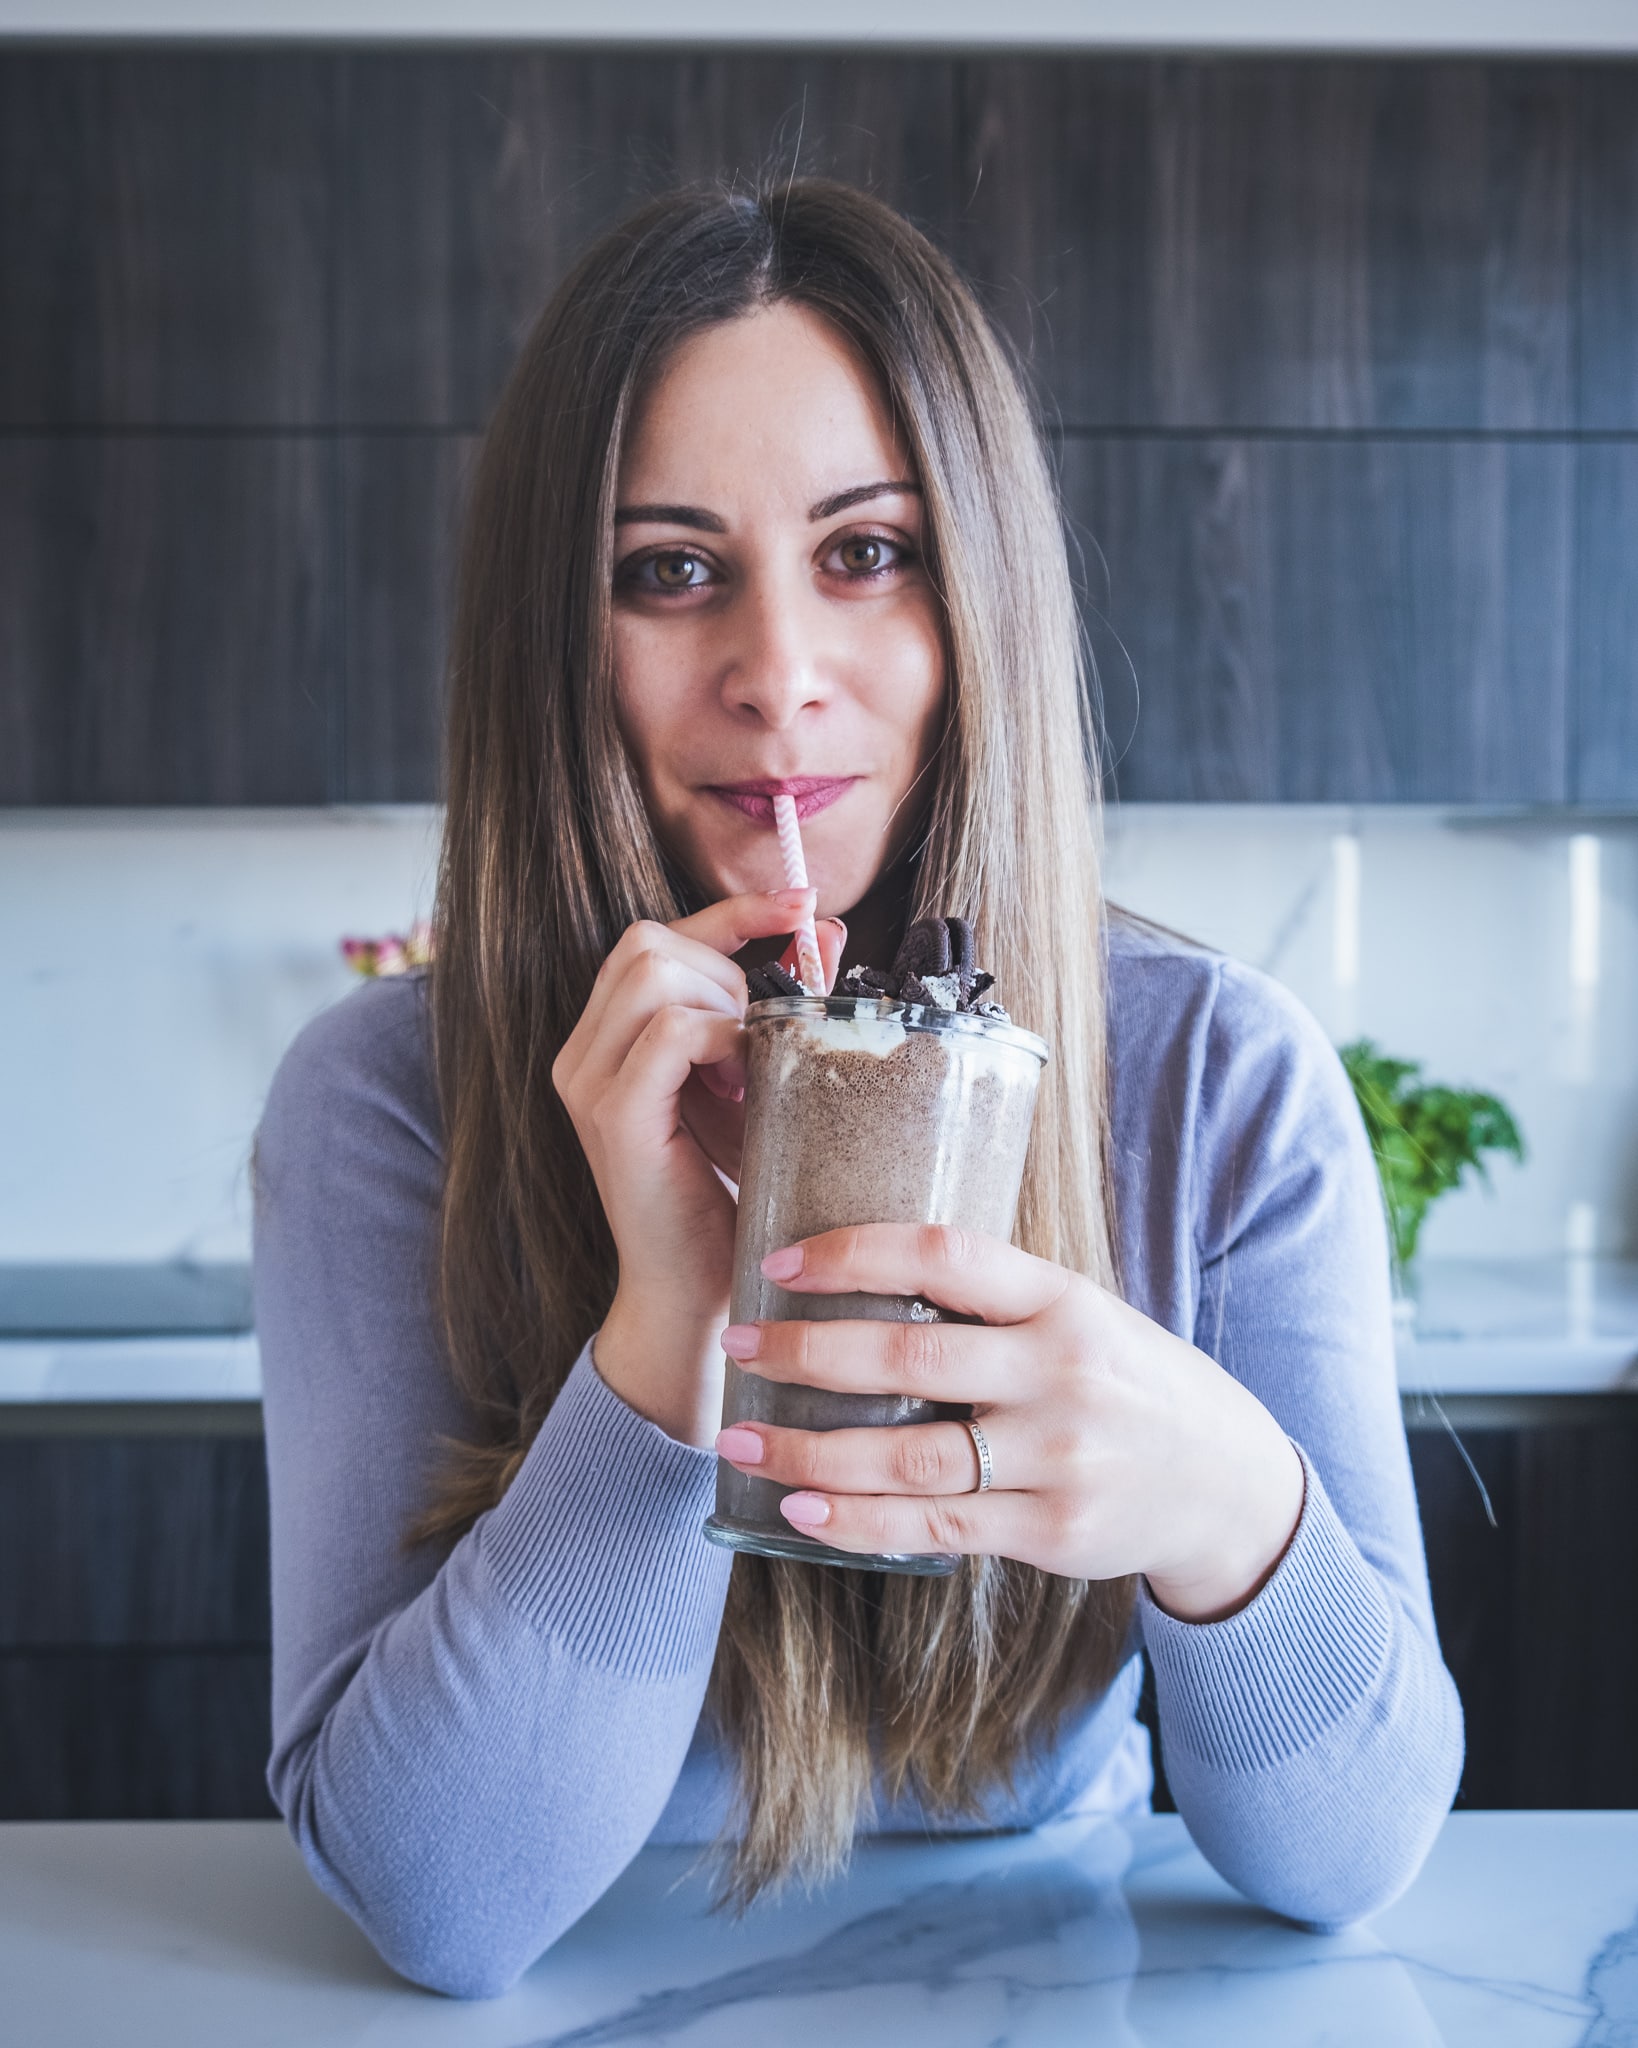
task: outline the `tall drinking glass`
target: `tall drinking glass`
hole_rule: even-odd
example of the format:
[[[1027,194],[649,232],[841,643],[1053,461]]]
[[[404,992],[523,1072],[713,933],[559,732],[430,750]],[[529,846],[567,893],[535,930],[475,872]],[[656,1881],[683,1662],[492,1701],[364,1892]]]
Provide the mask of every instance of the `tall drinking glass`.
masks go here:
[[[1001,1020],[871,999],[790,997],[754,1003],[747,1012],[746,1123],[730,1310],[736,1323],[794,1320],[938,1321],[944,1313],[914,1298],[867,1294],[811,1295],[790,1292],[763,1277],[759,1263],[769,1252],[830,1229],[867,1222],[956,1224],[1006,1240],[1011,1238],[1045,1045],[1038,1037]],[[949,1555],[858,1555],[800,1534],[779,1513],[779,1500],[793,1489],[720,1463],[716,1509],[704,1527],[710,1540],[737,1550],[847,1567],[927,1575],[948,1574],[958,1561]],[[723,1422],[764,1422],[811,1430],[913,1424],[964,1412],[912,1397],[853,1395],[766,1380],[727,1361]]]

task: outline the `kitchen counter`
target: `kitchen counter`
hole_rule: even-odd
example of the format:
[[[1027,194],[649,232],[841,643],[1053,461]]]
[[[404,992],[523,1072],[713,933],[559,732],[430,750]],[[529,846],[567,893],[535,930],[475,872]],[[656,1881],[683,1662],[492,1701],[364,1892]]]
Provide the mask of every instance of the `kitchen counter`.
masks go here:
[[[1400,1391],[1408,1395],[1509,1396],[1638,1393],[1638,1262],[1557,1257],[1506,1261],[1446,1259],[1425,1261],[1419,1274],[1413,1323],[1399,1338]]]
[[[248,1269],[151,1269],[156,1278],[118,1280],[118,1269],[77,1269],[92,1276],[79,1291],[63,1276],[49,1286],[40,1268],[10,1282],[0,1266],[0,1410],[17,1404],[96,1405],[128,1403],[255,1404],[260,1398],[259,1359],[249,1321]],[[1398,1348],[1399,1383],[1413,1421],[1428,1398],[1491,1402],[1597,1395],[1623,1397],[1638,1391],[1638,1262],[1550,1259],[1512,1261],[1430,1260],[1421,1269],[1415,1324],[1401,1333]],[[154,1319],[181,1308],[174,1327]]]
[[[162,1263],[25,1265],[0,1263],[0,1405],[249,1404],[260,1402],[260,1359],[253,1331],[250,1267],[243,1263]]]
[[[1208,1869],[1175,1817],[1052,1827],[1033,1836],[864,1846],[847,1881],[732,1922],[711,1915],[691,1851],[649,1850],[505,1999],[466,2005],[420,1993],[391,1976],[345,1917],[314,1889],[278,1823],[11,1824],[0,1828],[0,1996],[8,2038],[45,2048],[117,2039],[128,2048],[327,2048],[341,2043],[486,2044],[486,2048],[585,2048],[616,2042],[758,2048],[799,2041],[976,2048],[1034,2043],[1275,2048],[1322,2042],[1341,2048],[1608,2048],[1638,2038],[1638,1813],[1461,1813],[1448,1821],[1416,1885],[1374,1922],[1334,1937],[1302,1933],[1247,1905]]]

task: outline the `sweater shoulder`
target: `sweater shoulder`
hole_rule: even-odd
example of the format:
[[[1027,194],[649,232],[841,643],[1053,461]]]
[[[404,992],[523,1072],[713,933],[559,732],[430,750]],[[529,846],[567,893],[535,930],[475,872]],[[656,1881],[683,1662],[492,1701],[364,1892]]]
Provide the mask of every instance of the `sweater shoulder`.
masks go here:
[[[1156,1271],[1157,1246],[1187,1233],[1199,1258],[1208,1258],[1239,1238],[1253,1216],[1310,1197],[1341,1171],[1374,1186],[1362,1125],[1342,1063],[1319,1022],[1295,994],[1255,967],[1123,915],[1111,918],[1108,995],[1112,1145],[1130,1271]]]
[[[321,1134],[328,1140],[393,1127],[434,1154],[441,1154],[441,1137],[432,1057],[426,975],[420,970],[403,975],[368,980],[310,1020],[294,1038],[279,1063],[269,1090],[258,1140],[260,1150],[306,1133]]]
[[[1145,1064],[1166,1066],[1184,1042],[1194,1042],[1211,1068],[1268,1062],[1336,1066],[1336,1056],[1317,1019],[1296,995],[1267,972],[1121,910],[1110,915],[1108,1001],[1110,1036],[1129,1054],[1146,1053]]]

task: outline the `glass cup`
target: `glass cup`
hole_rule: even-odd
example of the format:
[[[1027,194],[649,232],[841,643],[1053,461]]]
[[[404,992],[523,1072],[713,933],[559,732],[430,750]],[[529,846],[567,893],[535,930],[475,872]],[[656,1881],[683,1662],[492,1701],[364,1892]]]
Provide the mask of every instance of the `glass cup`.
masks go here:
[[[769,1252],[833,1228],[869,1222],[959,1225],[1010,1241],[1046,1045],[1038,1037],[1000,1020],[873,999],[790,997],[754,1003],[747,1012],[745,1134],[730,1309],[734,1323],[804,1320],[938,1321],[955,1319],[919,1299],[861,1293],[809,1295],[788,1291],[761,1275],[760,1262]],[[790,1488],[719,1463],[716,1511],[704,1525],[708,1539],[732,1549],[838,1566],[932,1576],[955,1570],[953,1555],[851,1554],[798,1533],[778,1510]],[[908,1396],[847,1394],[763,1379],[727,1360],[723,1423],[758,1422],[814,1430],[915,1424],[967,1411]]]

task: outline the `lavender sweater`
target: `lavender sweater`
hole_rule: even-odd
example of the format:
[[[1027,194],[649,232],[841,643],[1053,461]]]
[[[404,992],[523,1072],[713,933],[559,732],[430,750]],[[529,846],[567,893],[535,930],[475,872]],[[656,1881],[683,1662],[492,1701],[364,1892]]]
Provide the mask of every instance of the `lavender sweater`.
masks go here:
[[[441,1438],[468,1432],[426,1305],[442,1164],[422,980],[367,983],[304,1030],[276,1074],[259,1133],[254,1263],[272,1505],[274,1679],[271,1789],[316,1879],[406,1977],[461,1996],[501,1992],[597,1898],[647,1840],[709,1840],[732,1790],[702,1708],[731,1561],[698,1533],[713,1500],[714,1457],[668,1438],[606,1388],[586,1347],[505,1498],[444,1556],[402,1548]],[[1231,1620],[1190,1626],[1140,1599],[1126,1668],[985,1818],[995,1828],[1147,1801],[1149,1753],[1134,1715],[1142,1648],[1153,1662],[1168,1779],[1195,1841],[1247,1896],[1297,1920],[1332,1927],[1386,1904],[1414,1876],[1454,1793],[1462,1756],[1461,1710],[1437,1647],[1394,1377],[1385,1235],[1372,1163],[1344,1073],[1310,1015],[1271,980],[1231,961],[1116,923],[1109,966],[1114,1162],[1126,1288],[1136,1307],[1214,1356],[1273,1412],[1303,1454],[1308,1493],[1295,1540],[1265,1589]],[[922,1831],[930,1824],[912,1802],[880,1803],[879,1828]]]

